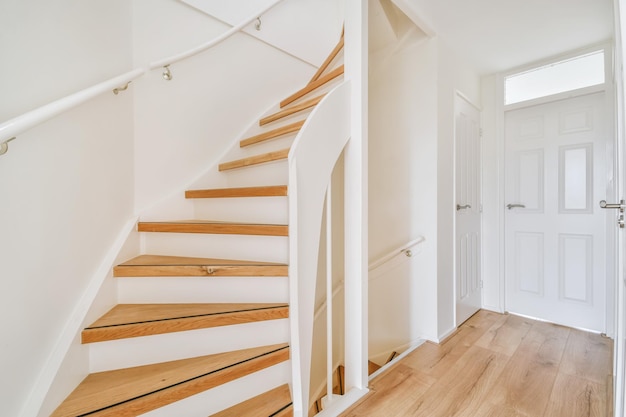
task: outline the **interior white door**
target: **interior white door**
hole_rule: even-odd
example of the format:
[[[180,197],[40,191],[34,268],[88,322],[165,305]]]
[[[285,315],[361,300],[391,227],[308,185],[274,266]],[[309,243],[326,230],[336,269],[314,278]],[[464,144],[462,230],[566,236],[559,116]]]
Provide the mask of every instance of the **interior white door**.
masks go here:
[[[625,401],[626,381],[626,268],[625,264],[626,256],[626,229],[619,228],[616,251],[617,267],[615,285],[614,360],[613,367],[614,375],[613,408],[615,417],[624,417],[626,413]],[[623,21],[626,14],[626,0],[620,0],[615,3],[616,23],[615,31],[618,35],[616,39],[615,55],[616,105],[616,113],[617,123],[615,147],[617,173],[616,178],[616,186],[617,194],[622,199],[626,199],[626,122],[625,118],[626,98],[624,83],[624,65],[626,65],[626,56],[624,50],[625,38]]]
[[[505,116],[506,179],[505,184],[505,259],[506,309],[511,312],[570,326],[602,332],[606,332],[605,214],[597,204],[606,194],[606,149],[605,92],[591,94],[510,111]]]
[[[456,259],[455,269],[456,273],[456,322],[458,326],[481,308],[482,297],[481,290],[481,180],[480,161],[481,157],[480,136],[480,114],[478,109],[458,94],[455,105],[455,136],[456,158],[455,166],[456,198],[456,223],[455,227]]]

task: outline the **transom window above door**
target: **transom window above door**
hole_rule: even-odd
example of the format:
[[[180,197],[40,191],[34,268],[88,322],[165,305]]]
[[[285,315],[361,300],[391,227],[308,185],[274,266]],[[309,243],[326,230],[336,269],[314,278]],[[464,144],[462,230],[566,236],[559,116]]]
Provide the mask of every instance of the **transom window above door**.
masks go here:
[[[605,84],[605,49],[600,49],[595,51],[556,62],[509,75],[504,78],[505,98],[505,105],[510,105],[570,91]]]

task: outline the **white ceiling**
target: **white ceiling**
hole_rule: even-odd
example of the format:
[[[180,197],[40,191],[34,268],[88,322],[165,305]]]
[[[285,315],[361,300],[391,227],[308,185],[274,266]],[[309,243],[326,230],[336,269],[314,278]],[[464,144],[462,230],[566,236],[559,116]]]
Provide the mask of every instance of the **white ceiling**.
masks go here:
[[[613,39],[613,0],[391,0],[404,11],[410,10],[409,16],[415,21],[417,17],[425,21],[438,36],[471,64],[481,74],[488,74],[505,70],[584,47]]]

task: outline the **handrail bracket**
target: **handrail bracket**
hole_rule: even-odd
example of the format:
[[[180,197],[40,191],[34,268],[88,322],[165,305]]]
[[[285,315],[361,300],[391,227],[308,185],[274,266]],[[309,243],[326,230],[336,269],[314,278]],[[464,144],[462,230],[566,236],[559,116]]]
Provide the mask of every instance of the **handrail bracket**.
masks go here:
[[[16,137],[12,137],[0,143],[0,155],[3,155],[7,153],[8,151],[8,143],[13,140],[17,138]]]
[[[169,68],[169,64],[163,67],[164,70],[162,74],[163,78],[168,81],[172,80],[173,76]]]
[[[119,92],[127,90],[131,81],[128,81],[124,86],[115,88],[112,90],[115,95],[118,95],[119,93]]]

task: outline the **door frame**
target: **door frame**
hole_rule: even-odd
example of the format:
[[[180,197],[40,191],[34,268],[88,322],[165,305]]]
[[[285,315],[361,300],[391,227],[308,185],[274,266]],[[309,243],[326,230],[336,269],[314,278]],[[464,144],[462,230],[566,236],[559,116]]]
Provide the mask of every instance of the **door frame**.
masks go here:
[[[498,183],[495,198],[497,206],[497,234],[498,254],[497,258],[498,284],[498,310],[502,313],[506,313],[505,250],[504,244],[505,240],[505,145],[504,141],[505,129],[505,111],[542,104],[563,99],[585,95],[595,92],[604,91],[608,111],[607,130],[615,139],[616,119],[615,99],[616,87],[614,82],[613,61],[613,45],[608,43],[593,45],[529,64],[496,74],[495,84],[495,128],[497,167]],[[594,86],[552,95],[506,106],[504,104],[504,81],[507,76],[595,51],[604,48],[605,64],[605,84],[598,86]],[[609,337],[614,337],[615,319],[615,302],[614,297],[616,268],[614,259],[616,232],[612,222],[610,228],[607,220],[606,229],[606,310],[605,314],[606,332]],[[611,152],[607,157],[607,171],[611,171],[615,177],[614,154],[615,144],[607,137],[607,147]],[[608,202],[616,199],[617,192],[614,180],[611,185],[611,192],[606,197]]]

